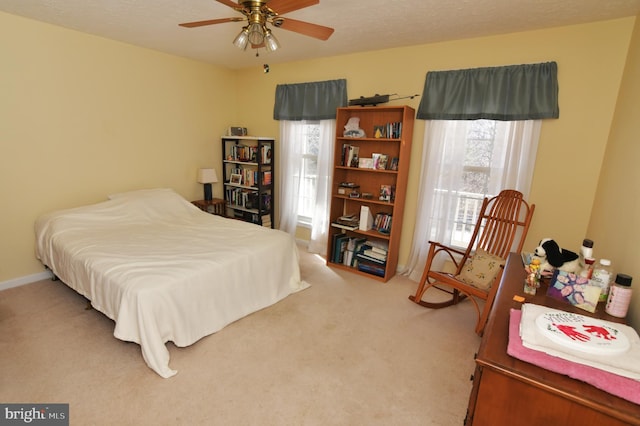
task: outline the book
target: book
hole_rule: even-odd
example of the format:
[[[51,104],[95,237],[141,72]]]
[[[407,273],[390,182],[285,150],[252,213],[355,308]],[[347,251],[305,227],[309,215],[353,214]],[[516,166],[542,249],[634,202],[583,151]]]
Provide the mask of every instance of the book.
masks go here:
[[[341,222],[347,221],[348,222],[353,222],[353,221],[357,222],[359,218],[358,217],[357,213],[350,213],[352,214],[347,214],[340,216],[337,220]]]
[[[365,262],[360,262],[357,266],[358,270],[365,272],[382,277],[384,277],[385,273],[385,269],[384,267]]]
[[[371,257],[382,261],[386,261],[387,255],[386,253],[381,253],[377,252],[372,249],[370,249],[363,251],[363,254],[369,257]]]
[[[343,145],[343,155],[344,161],[343,159],[342,165],[348,167],[358,167],[359,151],[359,146],[355,146],[347,144]]]
[[[359,226],[359,230],[363,231],[367,231],[372,229],[373,225],[373,218],[370,210],[368,206],[361,206]]]
[[[351,266],[355,267],[358,263],[358,259],[356,255],[357,253],[361,253],[365,248],[366,247],[367,239],[365,238],[356,238],[354,246],[354,253],[353,258],[351,264]]]
[[[332,261],[335,263],[342,263],[345,250],[348,242],[349,236],[345,234],[336,234],[334,237],[333,246]]]
[[[367,255],[363,252],[359,253],[356,254],[356,255],[358,259],[366,261],[380,265],[386,265],[386,259],[384,260],[373,257]]]
[[[356,230],[359,228],[359,224],[355,225],[347,225],[335,222],[332,222],[331,225],[333,227],[341,229],[349,230],[354,231],[352,230]]]
[[[355,237],[351,237],[348,241],[346,247],[345,253],[343,257],[343,264],[347,266],[351,266],[353,264],[356,251],[356,248],[359,247],[359,242],[365,241],[367,239]]]
[[[267,193],[263,193],[260,198],[262,205],[262,209],[265,210],[271,210],[271,203],[272,197],[271,199],[271,194]]]
[[[271,157],[272,155],[271,150],[271,146],[267,145],[263,145],[262,147],[261,158],[261,163],[264,164],[270,164],[271,162]]]
[[[354,254],[353,250],[349,250],[347,249],[344,254],[343,259],[343,264],[347,266],[351,264]]]
[[[345,215],[341,216],[336,219],[335,223],[349,227],[349,228],[354,227],[357,229],[359,225],[359,220],[360,222],[359,216],[355,213],[353,214]]]
[[[376,253],[383,255],[386,255],[388,252],[388,247],[385,248],[372,245],[370,250],[371,250]]]
[[[263,185],[270,185],[272,182],[272,175],[271,171],[264,171],[263,174]]]

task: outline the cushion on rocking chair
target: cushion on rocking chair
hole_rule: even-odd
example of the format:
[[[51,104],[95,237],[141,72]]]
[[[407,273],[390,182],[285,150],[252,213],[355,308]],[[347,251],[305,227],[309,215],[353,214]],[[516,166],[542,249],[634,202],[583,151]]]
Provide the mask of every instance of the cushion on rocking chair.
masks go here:
[[[477,249],[475,253],[466,264],[459,275],[456,276],[457,279],[480,289],[484,290],[488,290],[491,286],[496,276],[500,271],[505,262],[503,258],[491,254],[482,249]]]

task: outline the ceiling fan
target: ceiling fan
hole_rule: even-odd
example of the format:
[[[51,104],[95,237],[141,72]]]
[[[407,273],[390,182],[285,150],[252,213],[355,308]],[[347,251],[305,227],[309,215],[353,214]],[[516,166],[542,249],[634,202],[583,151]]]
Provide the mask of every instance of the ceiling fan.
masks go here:
[[[279,48],[279,43],[267,26],[267,22],[275,27],[280,28],[322,40],[327,40],[335,30],[332,28],[284,17],[280,15],[314,5],[319,3],[319,0],[240,0],[236,2],[229,0],[215,0],[245,15],[242,17],[234,17],[184,23],[178,24],[183,27],[192,28],[230,22],[240,22],[246,20],[247,24],[233,41],[234,45],[243,50],[250,44],[252,48],[264,47],[269,51],[274,51]]]

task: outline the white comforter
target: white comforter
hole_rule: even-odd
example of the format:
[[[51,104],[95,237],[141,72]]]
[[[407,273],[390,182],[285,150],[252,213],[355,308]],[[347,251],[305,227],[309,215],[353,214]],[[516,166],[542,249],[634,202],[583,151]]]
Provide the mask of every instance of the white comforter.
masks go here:
[[[164,344],[170,340],[183,348],[251,313],[268,306],[307,286],[300,278],[297,249],[293,237],[286,233],[247,223],[204,213],[171,190],[160,189],[121,194],[106,202],[44,215],[35,224],[37,257],[65,283],[90,300],[93,307],[115,321],[114,337],[140,344],[146,364],[164,378],[170,377],[177,373],[169,367],[169,353]]]

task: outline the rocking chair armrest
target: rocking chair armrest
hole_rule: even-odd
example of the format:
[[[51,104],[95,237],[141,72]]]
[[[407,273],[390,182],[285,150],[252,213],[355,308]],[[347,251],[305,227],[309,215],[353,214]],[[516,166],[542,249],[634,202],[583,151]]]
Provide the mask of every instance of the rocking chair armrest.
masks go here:
[[[429,245],[430,244],[434,246],[438,246],[439,249],[454,253],[463,256],[465,255],[465,251],[448,246],[445,245],[441,243],[432,241],[429,241]]]
[[[460,260],[464,259],[465,251],[448,246],[438,242],[433,241],[429,241],[429,250],[425,267],[425,272],[430,271],[432,263],[436,255],[441,252],[444,252],[453,263],[457,269],[460,267]],[[460,256],[462,258],[457,260],[456,255]]]

